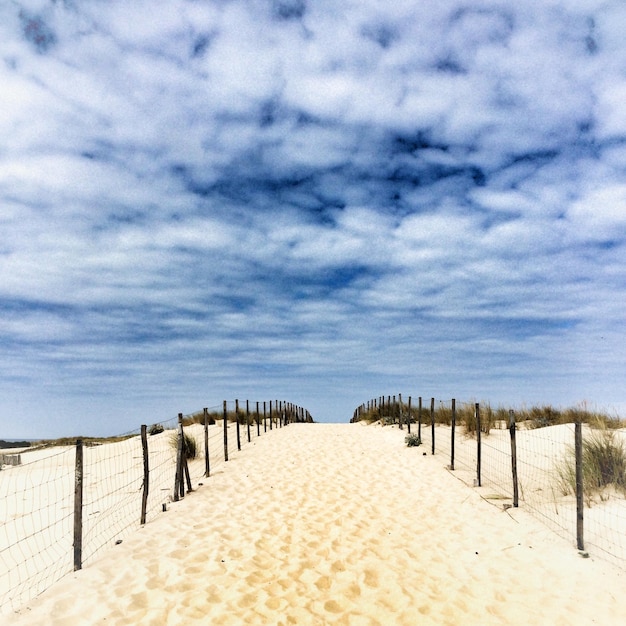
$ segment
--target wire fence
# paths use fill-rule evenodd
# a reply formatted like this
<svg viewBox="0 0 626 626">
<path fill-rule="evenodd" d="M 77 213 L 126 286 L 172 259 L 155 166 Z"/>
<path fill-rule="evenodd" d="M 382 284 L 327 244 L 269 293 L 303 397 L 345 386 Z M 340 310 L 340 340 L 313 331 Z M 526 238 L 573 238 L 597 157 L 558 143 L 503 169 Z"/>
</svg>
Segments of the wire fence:
<svg viewBox="0 0 626 626">
<path fill-rule="evenodd" d="M 352 421 L 362 418 L 373 419 L 401 428 L 414 437 L 413 444 L 419 444 L 423 453 L 442 457 L 446 469 L 469 486 L 477 488 L 484 499 L 503 508 L 519 505 L 557 534 L 571 542 L 585 555 L 591 554 L 626 570 L 626 430 L 614 419 L 607 420 L 609 425 L 598 419 L 589 423 L 579 423 L 580 443 L 576 444 L 576 423 L 551 424 L 551 420 L 539 414 L 533 420 L 515 421 L 515 412 L 511 411 L 508 419 L 498 419 L 488 407 L 481 409 L 480 404 L 468 403 L 458 411 L 454 400 L 435 402 L 435 398 L 404 403 L 400 394 L 397 400 L 389 395 L 381 405 L 380 399 L 360 407 L 361 415 L 356 411 Z M 577 448 L 579 452 L 580 473 L 577 484 L 576 467 Z"/>
<path fill-rule="evenodd" d="M 271 431 L 297 421 L 312 421 L 310 414 L 301 407 L 284 401 L 240 402 L 236 400 L 152 425 L 142 443 L 141 428 L 107 440 L 80 440 L 71 445 L 26 448 L 4 456 L 0 478 L 0 613 L 10 613 L 41 593 L 64 576 L 94 560 L 99 553 L 120 542 L 144 522 L 152 520 L 174 500 L 185 495 L 246 444 Z M 180 434 L 196 451 L 185 449 L 186 486 L 177 484 L 180 468 L 177 463 Z M 9 457 L 18 457 L 21 463 L 13 465 Z"/>
</svg>

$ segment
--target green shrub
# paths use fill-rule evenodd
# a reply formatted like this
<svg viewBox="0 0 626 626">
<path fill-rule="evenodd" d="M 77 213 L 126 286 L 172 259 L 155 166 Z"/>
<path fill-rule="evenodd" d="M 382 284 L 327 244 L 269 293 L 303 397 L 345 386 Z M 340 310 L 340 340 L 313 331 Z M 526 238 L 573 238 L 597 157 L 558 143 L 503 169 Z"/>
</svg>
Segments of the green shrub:
<svg viewBox="0 0 626 626">
<path fill-rule="evenodd" d="M 149 430 L 149 435 L 155 435 L 164 432 L 164 428 L 161 424 L 157 423 L 151 426 Z"/>
<path fill-rule="evenodd" d="M 422 442 L 421 443 L 421 439 L 417 434 L 411 433 L 412 434 L 408 434 L 405 438 L 405 442 L 407 445 L 407 447 L 413 447 L 420 446 Z"/>
</svg>

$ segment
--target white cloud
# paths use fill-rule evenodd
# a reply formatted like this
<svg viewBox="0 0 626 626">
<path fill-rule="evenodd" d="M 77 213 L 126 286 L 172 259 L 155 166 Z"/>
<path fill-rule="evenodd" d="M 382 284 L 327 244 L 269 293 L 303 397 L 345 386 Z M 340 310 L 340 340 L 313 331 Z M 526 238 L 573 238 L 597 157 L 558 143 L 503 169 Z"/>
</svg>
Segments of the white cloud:
<svg viewBox="0 0 626 626">
<path fill-rule="evenodd" d="M 365 397 L 419 381 L 434 393 L 465 392 L 574 403 L 581 389 L 592 400 L 618 401 L 624 372 L 616 349 L 623 335 L 626 191 L 624 187 L 624 2 L 530 0 L 518 6 L 489 0 L 419 5 L 412 1 L 310 2 L 289 8 L 262 0 L 218 2 L 64 2 L 21 0 L 0 6 L 0 252 L 0 346 L 16 366 L 2 371 L 0 416 L 48 393 L 50 407 L 70 406 L 84 414 L 94 396 L 111 420 L 123 395 L 140 415 L 180 411 L 179 402 L 205 402 L 204 393 L 241 398 L 241 387 L 257 393 L 295 392 L 319 405 L 319 417 L 346 418 Z M 608 340 L 589 367 L 590 347 L 598 336 Z M 458 357 L 473 355 L 480 367 L 469 372 Z"/>
<path fill-rule="evenodd" d="M 568 211 L 568 217 L 570 221 L 570 231 L 575 238 L 585 240 L 611 240 L 616 239 L 623 240 L 626 235 L 626 184 L 611 184 L 587 194 L 576 202 L 572 203 Z"/>
</svg>

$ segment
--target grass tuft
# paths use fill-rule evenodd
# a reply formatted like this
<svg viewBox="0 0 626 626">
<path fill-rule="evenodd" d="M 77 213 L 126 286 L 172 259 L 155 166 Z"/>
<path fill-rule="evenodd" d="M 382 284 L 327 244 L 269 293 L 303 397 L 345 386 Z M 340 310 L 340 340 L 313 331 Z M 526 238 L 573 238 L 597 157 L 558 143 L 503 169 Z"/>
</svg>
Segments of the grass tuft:
<svg viewBox="0 0 626 626">
<path fill-rule="evenodd" d="M 198 451 L 198 446 L 196 438 L 188 433 L 184 431 L 184 452 L 187 459 L 195 459 L 197 455 Z M 178 433 L 176 432 L 170 435 L 169 441 L 170 445 L 174 450 L 178 450 Z"/>
<path fill-rule="evenodd" d="M 611 430 L 600 422 L 590 435 L 583 439 L 582 450 L 583 482 L 583 492 L 587 505 L 590 507 L 596 496 L 603 500 L 608 498 L 606 487 L 612 487 L 620 493 L 626 496 L 626 447 L 623 440 L 617 436 L 615 431 Z M 576 494 L 576 483 L 575 452 L 574 447 L 570 446 L 565 457 L 557 467 L 558 479 L 558 486 L 563 495 Z"/>
<path fill-rule="evenodd" d="M 411 433 L 412 434 L 408 434 L 405 438 L 405 442 L 407 445 L 407 447 L 414 447 L 419 446 L 422 444 L 421 439 L 417 434 Z"/>
</svg>

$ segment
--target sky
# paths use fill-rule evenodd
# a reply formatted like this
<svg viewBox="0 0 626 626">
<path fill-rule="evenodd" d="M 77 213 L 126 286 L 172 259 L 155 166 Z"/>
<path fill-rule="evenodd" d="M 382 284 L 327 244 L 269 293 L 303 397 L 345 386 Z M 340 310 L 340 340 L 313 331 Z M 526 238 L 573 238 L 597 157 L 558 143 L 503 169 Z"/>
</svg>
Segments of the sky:
<svg viewBox="0 0 626 626">
<path fill-rule="evenodd" d="M 286 400 L 306 407 L 316 421 L 348 421 L 359 404 L 389 393 L 510 405 L 588 406 L 626 415 L 626 4 L 622 0 L 424 1 L 321 0 L 3 0 L 0 11 L 0 438 L 118 434 L 233 399 Z"/>
</svg>

